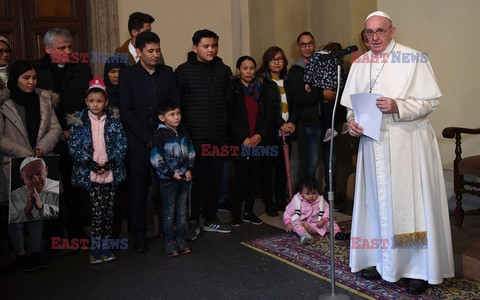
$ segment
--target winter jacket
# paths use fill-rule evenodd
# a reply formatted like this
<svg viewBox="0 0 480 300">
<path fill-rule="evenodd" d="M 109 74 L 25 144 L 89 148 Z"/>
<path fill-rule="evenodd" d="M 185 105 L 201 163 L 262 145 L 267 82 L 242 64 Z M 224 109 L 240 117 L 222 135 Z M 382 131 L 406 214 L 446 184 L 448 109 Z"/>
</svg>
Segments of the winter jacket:
<svg viewBox="0 0 480 300">
<path fill-rule="evenodd" d="M 90 185 L 90 170 L 87 165 L 93 159 L 93 146 L 91 130 L 91 122 L 89 118 L 87 108 L 73 115 L 70 115 L 68 119 L 68 125 L 71 125 L 70 134 L 68 140 L 68 146 L 69 152 L 74 160 L 74 164 L 72 172 L 72 185 L 81 188 L 89 189 Z M 126 171 L 123 162 L 127 148 L 127 140 L 120 118 L 119 112 L 117 108 L 112 108 L 106 107 L 105 112 L 107 117 L 105 123 L 104 133 L 106 152 L 108 157 L 108 161 L 112 164 L 111 169 L 113 176 L 113 185 L 115 186 L 126 179 Z"/>
<path fill-rule="evenodd" d="M 2 166 L 2 171 L 0 174 L 0 191 L 1 195 L 0 202 L 7 201 L 8 197 L 10 172 L 10 157 L 21 157 L 33 155 L 34 151 L 29 143 L 27 130 L 13 100 L 9 99 L 9 91 L 6 87 L 0 94 L 0 162 Z M 35 91 L 39 96 L 40 102 L 40 124 L 37 139 L 36 148 L 42 149 L 43 155 L 47 155 L 53 150 L 60 138 L 62 131 L 56 115 L 54 111 L 54 105 L 58 100 L 58 95 L 37 88 Z"/>
<path fill-rule="evenodd" d="M 310 203 L 303 198 L 300 193 L 297 193 L 289 203 L 286 208 L 283 216 L 284 224 L 286 225 L 290 223 L 299 222 L 305 222 L 309 224 L 317 233 L 323 236 L 328 230 L 329 226 L 329 205 L 327 201 L 321 195 L 312 203 Z M 299 219 L 292 221 L 292 218 L 295 214 L 295 202 L 300 200 L 301 206 Z M 318 229 L 317 224 L 319 220 L 319 211 L 321 210 L 320 206 L 323 202 L 323 214 L 321 219 L 325 221 L 325 225 L 319 228 Z"/>
<path fill-rule="evenodd" d="M 172 129 L 163 124 L 159 124 L 158 129 L 153 139 L 153 147 L 150 159 L 152 165 L 155 169 L 159 179 L 167 180 L 172 178 L 175 173 L 181 173 L 185 174 L 188 171 L 193 172 L 195 156 L 194 148 L 187 131 L 183 125 L 178 126 L 176 132 Z"/>
<path fill-rule="evenodd" d="M 188 55 L 188 61 L 182 64 L 175 70 L 175 74 L 180 95 L 182 107 L 182 122 L 187 128 L 194 142 L 201 141 L 207 143 L 224 142 L 227 135 L 227 120 L 231 113 L 232 90 L 231 85 L 231 69 L 223 63 L 221 59 L 216 57 L 210 62 L 204 62 L 198 61 L 195 53 L 192 50 Z"/>
<path fill-rule="evenodd" d="M 58 68 L 58 64 L 52 63 L 48 53 L 44 57 L 34 62 L 37 72 L 38 81 L 36 86 L 39 88 L 52 91 L 60 95 L 60 99 L 58 104 L 55 109 L 58 119 L 63 130 L 68 130 L 67 120 L 67 116 L 81 110 L 85 107 L 85 93 L 89 86 L 89 82 L 92 78 L 91 68 L 88 63 L 67 63 L 63 69 Z"/>
</svg>

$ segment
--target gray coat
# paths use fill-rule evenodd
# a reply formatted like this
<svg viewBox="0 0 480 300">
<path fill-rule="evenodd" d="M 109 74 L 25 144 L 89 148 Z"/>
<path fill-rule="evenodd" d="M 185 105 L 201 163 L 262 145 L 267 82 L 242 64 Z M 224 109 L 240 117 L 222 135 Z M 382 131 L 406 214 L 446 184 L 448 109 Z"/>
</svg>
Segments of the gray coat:
<svg viewBox="0 0 480 300">
<path fill-rule="evenodd" d="M 13 101 L 9 98 L 10 92 L 6 87 L 0 94 L 0 162 L 1 166 L 0 177 L 0 203 L 8 200 L 10 176 L 10 157 L 21 157 L 33 155 L 34 151 L 29 143 L 27 130 L 19 114 Z M 40 101 L 40 115 L 41 119 L 37 139 L 36 148 L 41 149 L 44 155 L 48 155 L 53 150 L 60 138 L 62 131 L 53 107 L 55 101 L 58 101 L 58 96 L 50 92 L 36 88 L 35 92 L 39 95 Z"/>
</svg>

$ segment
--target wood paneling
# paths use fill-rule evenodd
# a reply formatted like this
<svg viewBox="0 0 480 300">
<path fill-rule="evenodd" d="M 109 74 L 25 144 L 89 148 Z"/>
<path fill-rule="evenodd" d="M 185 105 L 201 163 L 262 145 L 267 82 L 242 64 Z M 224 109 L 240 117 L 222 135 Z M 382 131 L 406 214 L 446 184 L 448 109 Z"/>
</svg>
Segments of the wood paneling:
<svg viewBox="0 0 480 300">
<path fill-rule="evenodd" d="M 74 39 L 74 51 L 81 52 L 88 52 L 86 29 L 85 0 L 0 0 L 0 35 L 5 36 L 10 42 L 13 51 L 12 55 L 13 59 L 25 59 L 34 60 L 44 56 L 43 36 L 48 29 L 56 27 L 68 29 L 71 33 Z"/>
</svg>

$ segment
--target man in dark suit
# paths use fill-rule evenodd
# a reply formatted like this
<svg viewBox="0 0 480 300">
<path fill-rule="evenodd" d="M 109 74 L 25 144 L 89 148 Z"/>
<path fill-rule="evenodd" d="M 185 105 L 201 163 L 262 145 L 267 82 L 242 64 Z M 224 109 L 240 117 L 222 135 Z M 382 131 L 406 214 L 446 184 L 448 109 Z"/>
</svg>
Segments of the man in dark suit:
<svg viewBox="0 0 480 300">
<path fill-rule="evenodd" d="M 119 83 L 119 99 L 121 118 L 126 130 L 128 142 L 127 161 L 130 186 L 130 207 L 131 217 L 129 226 L 131 233 L 134 237 L 134 248 L 139 252 L 147 252 L 146 235 L 147 194 L 151 176 L 150 151 L 153 136 L 158 124 L 157 109 L 159 103 L 166 100 L 180 102 L 173 70 L 171 67 L 159 64 L 160 52 L 160 39 L 155 33 L 148 31 L 139 34 L 136 38 L 136 52 L 140 59 L 138 63 L 128 67 L 120 72 Z"/>
<path fill-rule="evenodd" d="M 83 63 L 77 59 L 77 63 L 71 63 L 75 59 L 69 59 L 73 51 L 72 43 L 73 39 L 68 29 L 56 28 L 51 28 L 44 35 L 45 53 L 44 57 L 34 62 L 37 72 L 37 88 L 49 90 L 59 95 L 59 103 L 54 107 L 63 131 L 61 138 L 54 151 L 60 155 L 61 173 L 63 192 L 60 197 L 60 206 L 66 205 L 68 214 L 67 221 L 67 230 L 69 238 L 83 238 L 87 237 L 83 227 L 83 209 L 86 193 L 71 186 L 71 173 L 73 166 L 73 161 L 68 152 L 67 141 L 69 130 L 67 122 L 67 116 L 85 107 L 85 93 L 88 88 L 88 84 L 92 77 L 91 69 L 88 63 Z M 51 241 L 50 236 L 63 236 L 62 222 L 58 220 L 49 220 L 44 223 L 44 235 L 47 242 Z M 60 213 L 60 219 L 65 218 L 65 214 Z"/>
<path fill-rule="evenodd" d="M 141 33 L 145 31 L 151 31 L 151 25 L 155 20 L 153 17 L 147 14 L 139 12 L 133 12 L 129 17 L 128 24 L 128 28 L 131 38 L 128 40 L 121 46 L 115 50 L 115 53 L 123 54 L 127 54 L 128 59 L 127 66 L 129 66 L 137 63 L 140 59 L 136 53 L 136 37 Z M 164 59 L 162 53 L 160 53 L 159 64 L 165 64 Z"/>
</svg>

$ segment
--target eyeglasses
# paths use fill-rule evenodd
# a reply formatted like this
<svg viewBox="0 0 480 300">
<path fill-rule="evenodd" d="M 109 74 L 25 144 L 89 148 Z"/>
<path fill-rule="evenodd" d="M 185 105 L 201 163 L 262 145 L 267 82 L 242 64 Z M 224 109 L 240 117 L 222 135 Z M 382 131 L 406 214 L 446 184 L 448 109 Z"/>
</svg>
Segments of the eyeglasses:
<svg viewBox="0 0 480 300">
<path fill-rule="evenodd" d="M 380 28 L 375 31 L 369 29 L 364 31 L 364 35 L 370 38 L 374 36 L 374 34 L 377 34 L 377 36 L 382 37 L 383 37 L 392 26 L 391 26 L 386 29 L 385 30 L 381 28 Z"/>
<path fill-rule="evenodd" d="M 279 57 L 277 58 L 273 58 L 269 61 L 279 63 L 284 61 L 284 58 L 283 57 Z"/>
<path fill-rule="evenodd" d="M 4 54 L 8 54 L 7 55 L 11 53 L 11 50 L 9 49 L 0 49 L 0 56 Z"/>
<path fill-rule="evenodd" d="M 315 42 L 313 41 L 311 41 L 307 43 L 303 42 L 299 43 L 298 45 L 300 48 L 313 47 Z"/>
</svg>

